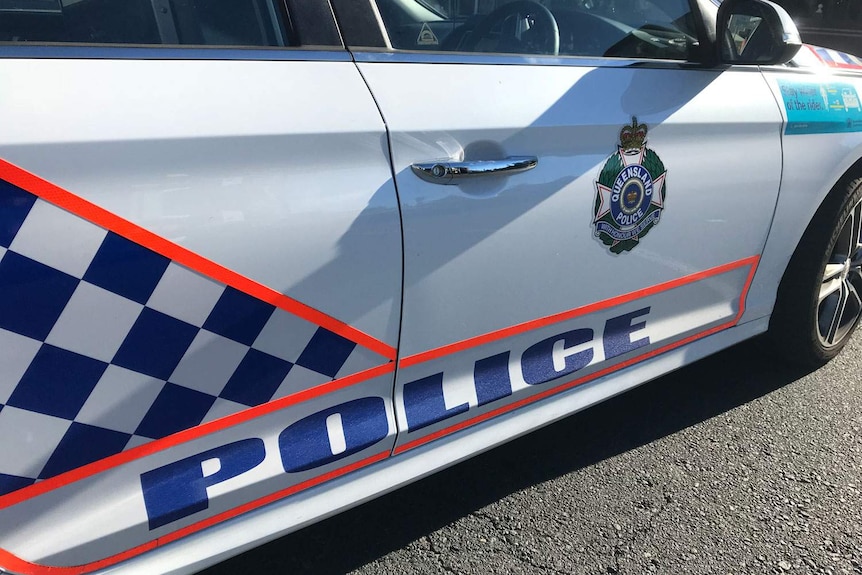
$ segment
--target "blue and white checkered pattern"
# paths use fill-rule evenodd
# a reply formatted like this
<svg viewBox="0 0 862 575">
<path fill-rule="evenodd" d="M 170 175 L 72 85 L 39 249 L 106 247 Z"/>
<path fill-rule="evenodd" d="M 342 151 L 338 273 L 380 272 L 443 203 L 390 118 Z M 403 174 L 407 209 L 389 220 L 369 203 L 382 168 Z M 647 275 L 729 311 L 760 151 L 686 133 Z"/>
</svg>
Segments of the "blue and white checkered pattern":
<svg viewBox="0 0 862 575">
<path fill-rule="evenodd" d="M 159 438 L 382 363 L 381 357 L 330 331 L 177 264 L 159 254 L 0 180 L 0 495 Z"/>
<path fill-rule="evenodd" d="M 816 47 L 811 48 L 828 64 L 833 64 L 841 66 L 847 66 L 862 67 L 862 59 L 852 55 L 826 48 Z"/>
</svg>

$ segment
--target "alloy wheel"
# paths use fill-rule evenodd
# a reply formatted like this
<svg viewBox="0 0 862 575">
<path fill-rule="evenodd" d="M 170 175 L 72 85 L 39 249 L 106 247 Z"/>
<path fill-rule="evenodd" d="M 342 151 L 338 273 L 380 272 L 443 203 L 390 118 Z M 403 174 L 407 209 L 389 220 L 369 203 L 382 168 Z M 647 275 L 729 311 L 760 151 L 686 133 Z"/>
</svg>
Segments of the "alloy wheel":
<svg viewBox="0 0 862 575">
<path fill-rule="evenodd" d="M 830 348 L 840 344 L 849 336 L 862 314 L 862 248 L 862 200 L 854 206 L 841 226 L 840 232 L 825 267 L 818 298 L 817 317 L 818 337 L 823 348 Z"/>
</svg>

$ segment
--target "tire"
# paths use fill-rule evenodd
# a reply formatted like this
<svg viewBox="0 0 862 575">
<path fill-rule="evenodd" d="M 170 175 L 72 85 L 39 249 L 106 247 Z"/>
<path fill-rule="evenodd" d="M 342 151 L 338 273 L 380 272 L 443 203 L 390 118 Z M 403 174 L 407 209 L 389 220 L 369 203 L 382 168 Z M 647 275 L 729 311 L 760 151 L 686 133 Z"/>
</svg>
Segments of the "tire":
<svg viewBox="0 0 862 575">
<path fill-rule="evenodd" d="M 818 210 L 805 232 L 786 270 L 779 287 L 776 304 L 770 322 L 768 338 L 774 350 L 790 362 L 810 367 L 819 367 L 837 355 L 849 340 L 862 314 L 862 178 L 839 182 Z"/>
</svg>

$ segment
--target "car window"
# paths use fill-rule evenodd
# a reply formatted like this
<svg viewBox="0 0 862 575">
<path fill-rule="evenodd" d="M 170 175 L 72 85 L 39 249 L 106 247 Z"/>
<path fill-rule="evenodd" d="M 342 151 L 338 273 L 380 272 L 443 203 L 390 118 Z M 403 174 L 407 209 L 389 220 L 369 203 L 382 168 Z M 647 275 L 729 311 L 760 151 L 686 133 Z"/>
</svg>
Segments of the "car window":
<svg viewBox="0 0 862 575">
<path fill-rule="evenodd" d="M 694 19 L 687 0 L 378 0 L 378 6 L 394 49 L 520 54 L 544 54 L 601 57 L 647 58 L 685 60 L 696 41 Z"/>
<path fill-rule="evenodd" d="M 101 44 L 164 44 L 242 46 L 282 46 L 290 44 L 283 24 L 285 20 L 276 0 L 0 0 L 0 42 L 47 42 Z"/>
</svg>

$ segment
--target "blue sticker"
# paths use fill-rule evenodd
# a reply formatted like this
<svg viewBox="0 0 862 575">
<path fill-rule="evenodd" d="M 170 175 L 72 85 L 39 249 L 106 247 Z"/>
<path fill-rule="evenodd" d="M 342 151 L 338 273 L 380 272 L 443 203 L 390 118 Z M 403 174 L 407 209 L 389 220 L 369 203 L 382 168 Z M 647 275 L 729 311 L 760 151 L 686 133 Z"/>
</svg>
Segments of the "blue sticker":
<svg viewBox="0 0 862 575">
<path fill-rule="evenodd" d="M 788 120 L 785 133 L 789 135 L 857 132 L 862 131 L 862 105 L 857 91 L 851 84 L 839 82 L 801 82 L 778 80 Z"/>
</svg>

